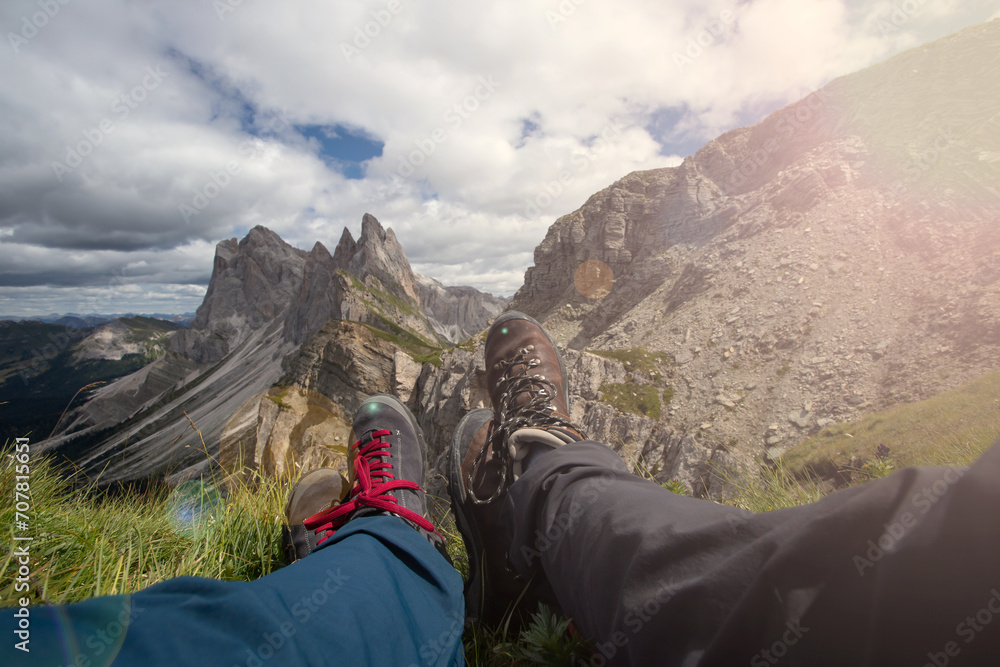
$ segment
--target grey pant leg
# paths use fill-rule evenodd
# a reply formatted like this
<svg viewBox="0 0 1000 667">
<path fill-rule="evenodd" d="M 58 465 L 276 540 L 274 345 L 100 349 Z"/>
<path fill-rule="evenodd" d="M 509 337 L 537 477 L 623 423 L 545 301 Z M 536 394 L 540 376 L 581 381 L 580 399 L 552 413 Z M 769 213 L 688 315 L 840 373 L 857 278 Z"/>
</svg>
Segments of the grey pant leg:
<svg viewBox="0 0 1000 667">
<path fill-rule="evenodd" d="M 541 573 L 581 632 L 596 642 L 593 664 L 674 665 L 932 665 L 995 665 L 1000 652 L 1000 440 L 970 468 L 908 468 L 876 482 L 840 491 L 806 506 L 755 514 L 707 501 L 678 496 L 629 473 L 617 455 L 603 444 L 584 440 L 542 456 L 511 488 L 503 511 L 512 536 L 510 563 L 525 577 Z"/>
</svg>

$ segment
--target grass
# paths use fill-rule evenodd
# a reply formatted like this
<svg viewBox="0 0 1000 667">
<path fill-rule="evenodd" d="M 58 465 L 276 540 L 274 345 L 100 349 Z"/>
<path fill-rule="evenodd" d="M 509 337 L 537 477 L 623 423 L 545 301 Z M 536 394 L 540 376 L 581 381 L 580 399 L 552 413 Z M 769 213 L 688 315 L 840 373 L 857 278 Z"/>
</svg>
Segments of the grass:
<svg viewBox="0 0 1000 667">
<path fill-rule="evenodd" d="M 603 382 L 599 389 L 602 395 L 601 401 L 621 411 L 645 416 L 657 420 L 661 414 L 661 401 L 657 389 L 653 386 L 637 384 L 633 382 L 617 383 Z"/>
<path fill-rule="evenodd" d="M 378 337 L 394 344 L 401 348 L 417 363 L 430 363 L 436 367 L 440 367 L 442 363 L 441 353 L 443 349 L 429 344 L 424 340 L 413 335 L 407 335 L 407 331 L 397 327 L 397 333 L 388 332 L 366 323 L 361 323 Z"/>
<path fill-rule="evenodd" d="M 916 403 L 900 405 L 867 416 L 857 421 L 828 426 L 789 451 L 782 458 L 783 464 L 796 475 L 818 474 L 828 475 L 835 471 L 874 465 L 879 445 L 886 446 L 896 467 L 918 465 L 969 464 L 1000 435 L 1000 373 L 991 373 L 963 386 Z"/>
<path fill-rule="evenodd" d="M 263 397 L 274 403 L 279 409 L 279 411 L 284 411 L 291 410 L 293 407 L 283 401 L 288 395 L 289 391 L 286 390 L 274 395 L 267 394 Z"/>
<path fill-rule="evenodd" d="M 660 366 L 673 366 L 673 360 L 671 356 L 665 353 L 650 351 L 645 348 L 634 348 L 623 350 L 587 350 L 588 353 L 617 361 L 631 371 L 638 371 L 655 377 L 661 375 Z"/>
<path fill-rule="evenodd" d="M 33 459 L 30 474 L 31 506 L 31 588 L 27 593 L 14 591 L 12 551 L 8 551 L 0 568 L 0 605 L 9 606 L 26 594 L 33 603 L 69 603 L 101 595 L 129 593 L 177 576 L 190 575 L 230 580 L 251 580 L 269 573 L 280 565 L 280 528 L 286 484 L 258 477 L 236 483 L 226 491 L 191 481 L 172 490 L 157 485 L 144 492 L 110 496 L 99 493 L 93 486 L 81 490 L 58 474 L 46 457 Z M 14 464 L 5 454 L 0 469 L 0 487 L 14 488 Z M 13 502 L 0 507 L 0 520 L 12 530 L 15 522 Z"/>
</svg>

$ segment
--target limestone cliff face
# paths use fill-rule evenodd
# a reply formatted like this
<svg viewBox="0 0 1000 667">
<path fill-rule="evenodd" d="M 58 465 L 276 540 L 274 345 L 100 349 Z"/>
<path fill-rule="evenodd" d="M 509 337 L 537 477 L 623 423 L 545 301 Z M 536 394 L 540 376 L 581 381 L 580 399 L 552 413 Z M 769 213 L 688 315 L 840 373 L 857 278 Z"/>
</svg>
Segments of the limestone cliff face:
<svg viewBox="0 0 1000 667">
<path fill-rule="evenodd" d="M 830 422 L 856 418 L 868 411 L 925 397 L 967 381 L 1000 365 L 1000 165 L 995 146 L 1000 126 L 1000 19 L 901 54 L 882 64 L 837 80 L 752 127 L 733 130 L 712 141 L 677 167 L 630 174 L 553 223 L 510 306 L 542 320 L 557 341 L 576 349 L 622 349 L 644 347 L 669 353 L 677 362 L 673 401 L 664 421 L 670 428 L 760 456 L 765 450 L 774 455 Z"/>
<path fill-rule="evenodd" d="M 390 291 L 415 303 L 418 299 L 416 289 L 415 278 L 403 249 L 391 229 L 385 230 L 373 215 L 365 214 L 362 221 L 362 232 L 356 244 L 339 244 L 335 255 L 336 261 L 343 265 L 349 273 L 363 280 L 370 276 L 375 278 Z"/>
<path fill-rule="evenodd" d="M 296 296 L 302 282 L 306 253 L 289 245 L 268 229 L 259 226 L 252 229 L 241 242 L 232 239 L 218 243 L 213 268 L 213 273 L 206 296 L 188 330 L 174 336 L 173 347 L 176 352 L 198 363 L 216 363 L 248 338 L 250 333 L 259 329 L 278 325 Z"/>
<path fill-rule="evenodd" d="M 460 286 L 445 286 L 431 278 L 416 274 L 416 286 L 420 304 L 430 323 L 441 337 L 453 343 L 458 343 L 487 328 L 492 320 L 503 310 L 507 303 L 507 299 L 493 296 L 470 287 Z"/>
</svg>

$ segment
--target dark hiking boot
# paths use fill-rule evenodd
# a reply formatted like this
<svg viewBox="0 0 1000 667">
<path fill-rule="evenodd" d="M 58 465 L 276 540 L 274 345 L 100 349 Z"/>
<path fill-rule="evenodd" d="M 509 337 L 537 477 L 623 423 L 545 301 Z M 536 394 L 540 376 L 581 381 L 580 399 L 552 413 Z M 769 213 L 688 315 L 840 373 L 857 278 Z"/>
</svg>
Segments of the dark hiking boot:
<svg viewBox="0 0 1000 667">
<path fill-rule="evenodd" d="M 580 429 L 571 422 L 563 363 L 554 343 L 536 321 L 518 312 L 510 312 L 499 317 L 490 328 L 486 343 L 487 386 L 494 409 L 475 410 L 466 415 L 456 428 L 449 454 L 449 491 L 457 524 L 465 542 L 469 558 L 469 576 L 466 586 L 466 609 L 469 620 L 495 624 L 521 600 L 532 603 L 534 595 L 527 582 L 515 575 L 508 565 L 509 536 L 501 518 L 501 510 L 508 486 L 522 473 L 526 461 L 566 443 L 584 439 Z"/>
<path fill-rule="evenodd" d="M 282 526 L 282 547 L 288 564 L 305 557 L 316 547 L 316 538 L 314 533 L 306 528 L 303 523 L 308 517 L 339 504 L 347 493 L 349 485 L 343 475 L 331 468 L 320 468 L 309 472 L 301 478 L 293 488 L 285 508 L 286 525 Z"/>
<path fill-rule="evenodd" d="M 426 448 L 421 430 L 409 409 L 393 395 L 378 394 L 370 397 L 361 405 L 355 416 L 350 440 L 355 440 L 349 451 L 348 474 L 351 490 L 341 504 L 307 518 L 304 522 L 306 528 L 315 532 L 317 546 L 321 545 L 350 520 L 364 516 L 388 514 L 400 517 L 423 535 L 447 558 L 443 539 L 428 519 L 425 494 L 422 488 L 426 467 Z"/>
</svg>

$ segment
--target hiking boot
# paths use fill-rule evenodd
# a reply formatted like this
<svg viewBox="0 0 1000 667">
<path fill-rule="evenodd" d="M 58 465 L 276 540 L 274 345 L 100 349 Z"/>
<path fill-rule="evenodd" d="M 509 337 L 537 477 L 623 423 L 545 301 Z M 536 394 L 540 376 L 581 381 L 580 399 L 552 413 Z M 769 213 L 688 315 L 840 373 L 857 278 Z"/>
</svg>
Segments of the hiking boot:
<svg viewBox="0 0 1000 667">
<path fill-rule="evenodd" d="M 487 387 L 494 408 L 473 410 L 461 420 L 454 434 L 449 453 L 449 491 L 457 525 L 464 539 L 469 558 L 469 575 L 466 585 L 466 609 L 469 620 L 495 624 L 521 600 L 531 603 L 535 595 L 526 582 L 508 567 L 509 536 L 501 518 L 501 510 L 507 489 L 531 459 L 566 443 L 584 439 L 581 430 L 570 421 L 564 367 L 557 349 L 542 327 L 533 319 L 521 313 L 509 312 L 499 317 L 490 328 L 486 343 Z"/>
<path fill-rule="evenodd" d="M 490 496 L 484 498 L 478 485 L 472 487 L 474 502 L 488 502 L 504 491 L 522 472 L 530 457 L 541 454 L 567 443 L 584 439 L 581 429 L 572 422 L 569 415 L 569 400 L 564 364 L 555 344 L 538 322 L 523 313 L 511 311 L 497 318 L 488 333 L 485 350 L 487 385 L 496 419 L 494 455 L 507 465 L 500 465 L 500 482 Z M 487 459 L 485 452 L 478 452 L 477 459 Z"/>
<path fill-rule="evenodd" d="M 288 565 L 304 557 L 316 548 L 316 538 L 314 533 L 306 528 L 303 523 L 308 517 L 339 504 L 349 489 L 349 484 L 342 474 L 331 468 L 319 468 L 309 472 L 300 479 L 293 488 L 285 507 L 286 525 L 282 526 L 282 546 Z"/>
<path fill-rule="evenodd" d="M 317 547 L 321 545 L 350 520 L 364 516 L 387 514 L 398 516 L 420 532 L 447 558 L 443 538 L 428 520 L 425 494 L 422 488 L 426 466 L 426 448 L 421 430 L 409 409 L 393 395 L 377 394 L 366 399 L 355 415 L 350 440 L 355 440 L 349 451 L 348 477 L 352 489 L 341 504 L 311 516 L 303 522 L 306 528 L 315 532 Z"/>
</svg>

